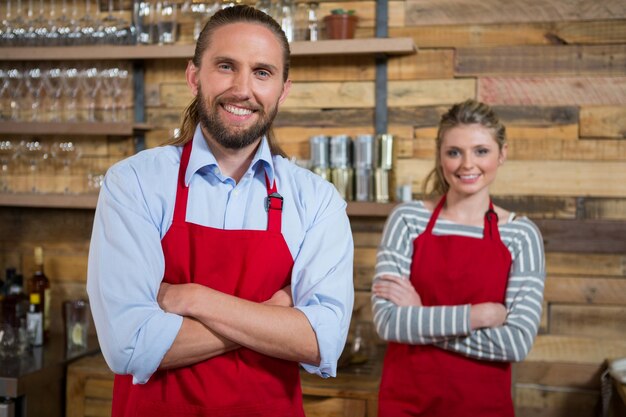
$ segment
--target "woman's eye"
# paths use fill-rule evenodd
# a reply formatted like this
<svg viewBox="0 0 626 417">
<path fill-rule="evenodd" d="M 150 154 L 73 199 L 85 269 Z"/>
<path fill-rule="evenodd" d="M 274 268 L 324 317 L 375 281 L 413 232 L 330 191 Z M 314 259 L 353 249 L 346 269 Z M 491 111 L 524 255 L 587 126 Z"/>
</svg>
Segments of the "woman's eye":
<svg viewBox="0 0 626 417">
<path fill-rule="evenodd" d="M 485 148 L 480 148 L 476 151 L 478 155 L 485 155 L 489 153 L 490 152 L 489 149 Z"/>
<path fill-rule="evenodd" d="M 459 151 L 457 150 L 449 150 L 446 152 L 447 156 L 451 157 L 455 157 L 459 155 Z"/>
</svg>

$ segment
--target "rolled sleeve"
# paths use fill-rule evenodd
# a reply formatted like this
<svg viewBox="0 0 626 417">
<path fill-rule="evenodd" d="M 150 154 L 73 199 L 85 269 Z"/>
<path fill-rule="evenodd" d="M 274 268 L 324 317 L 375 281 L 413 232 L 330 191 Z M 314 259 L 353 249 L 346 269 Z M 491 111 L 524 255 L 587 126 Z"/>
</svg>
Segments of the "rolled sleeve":
<svg viewBox="0 0 626 417">
<path fill-rule="evenodd" d="M 319 366 L 301 364 L 306 371 L 325 378 L 336 376 L 337 362 L 346 342 L 354 301 L 353 270 L 353 242 L 349 221 L 345 212 L 345 203 L 333 190 L 331 201 L 308 230 L 300 251 L 295 260 L 292 281 L 294 305 L 305 314 L 316 334 L 321 360 Z"/>
<path fill-rule="evenodd" d="M 156 370 L 173 342 L 182 324 L 182 317 L 164 312 L 158 305 L 157 295 L 164 271 L 164 260 L 160 240 L 160 228 L 152 219 L 141 192 L 141 186 L 128 166 L 116 166 L 109 171 L 100 194 L 95 216 L 89 255 L 87 287 L 92 313 L 103 355 L 112 371 L 118 374 L 132 374 L 134 383 L 145 383 Z"/>
</svg>

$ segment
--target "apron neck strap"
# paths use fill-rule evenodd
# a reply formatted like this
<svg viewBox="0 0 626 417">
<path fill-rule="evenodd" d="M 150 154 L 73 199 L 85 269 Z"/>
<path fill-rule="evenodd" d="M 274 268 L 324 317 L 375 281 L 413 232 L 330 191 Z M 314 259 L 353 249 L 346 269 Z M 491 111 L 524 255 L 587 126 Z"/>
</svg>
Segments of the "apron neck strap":
<svg viewBox="0 0 626 417">
<path fill-rule="evenodd" d="M 484 222 L 483 238 L 489 238 L 497 240 L 500 240 L 500 236 L 498 228 L 498 216 L 494 209 L 493 203 L 490 197 L 488 211 L 485 213 Z M 437 219 L 446 201 L 446 195 L 444 194 L 439 201 L 430 218 L 427 226 L 424 232 L 426 234 L 431 234 Z"/>
<path fill-rule="evenodd" d="M 430 218 L 427 226 L 424 232 L 426 234 L 431 234 L 437 219 L 444 204 L 445 204 L 446 198 L 446 194 L 444 194 L 440 199 L 432 214 Z"/>
<path fill-rule="evenodd" d="M 177 188 L 173 220 L 174 223 L 184 223 L 186 218 L 188 195 L 189 188 L 185 184 L 185 176 L 189 161 L 192 148 L 192 144 L 193 140 L 190 140 L 184 145 L 181 158 L 178 175 Z"/>
</svg>

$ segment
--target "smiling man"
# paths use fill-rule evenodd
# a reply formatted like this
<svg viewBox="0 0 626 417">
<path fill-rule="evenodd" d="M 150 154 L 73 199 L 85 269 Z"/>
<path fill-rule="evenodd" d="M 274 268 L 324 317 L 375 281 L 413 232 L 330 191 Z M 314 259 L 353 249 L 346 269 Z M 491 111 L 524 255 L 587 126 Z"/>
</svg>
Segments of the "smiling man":
<svg viewBox="0 0 626 417">
<path fill-rule="evenodd" d="M 204 27 L 186 71 L 187 82 L 194 99 L 185 112 L 179 138 L 162 147 L 144 151 L 113 166 L 107 174 L 96 212 L 89 259 L 88 290 L 102 352 L 116 375 L 113 400 L 113 416 L 193 415 L 200 416 L 303 416 L 298 364 L 321 377 L 335 376 L 337 360 L 345 344 L 353 303 L 352 267 L 353 245 L 345 204 L 331 184 L 285 160 L 270 131 L 279 106 L 289 94 L 289 46 L 283 31 L 268 15 L 249 7 L 237 6 L 219 11 Z"/>
</svg>

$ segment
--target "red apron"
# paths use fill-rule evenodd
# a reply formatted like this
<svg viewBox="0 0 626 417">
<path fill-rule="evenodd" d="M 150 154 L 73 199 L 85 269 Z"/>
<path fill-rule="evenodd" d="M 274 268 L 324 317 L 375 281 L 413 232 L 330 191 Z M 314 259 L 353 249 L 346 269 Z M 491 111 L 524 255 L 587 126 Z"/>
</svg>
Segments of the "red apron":
<svg viewBox="0 0 626 417">
<path fill-rule="evenodd" d="M 510 363 L 472 359 L 431 345 L 415 345 L 390 342 L 385 357 L 379 397 L 379 417 L 422 416 L 463 417 L 505 417 L 514 415 L 511 393 L 511 376 Z M 435 209 L 425 231 L 415 239 L 411 270 L 411 282 L 420 296 L 424 306 L 471 304 L 486 302 L 504 303 L 506 289 L 512 256 L 500 239 L 497 223 L 498 219 L 490 201 L 490 210 L 485 214 L 483 239 L 452 235 L 433 235 L 432 230 L 445 201 L 445 195 Z"/>
<path fill-rule="evenodd" d="M 243 347 L 190 366 L 172 370 L 157 371 L 146 384 L 133 385 L 131 375 L 115 375 L 112 417 L 176 416 L 180 417 L 235 416 L 304 416 L 298 363 L 270 357 Z M 269 205 L 267 230 L 223 230 L 185 222 L 188 193 L 184 180 L 192 145 L 191 141 L 184 146 L 180 164 L 173 222 L 162 241 L 165 264 L 164 282 L 175 284 L 195 282 L 250 301 L 261 302 L 267 300 L 278 290 L 290 284 L 293 259 L 281 233 L 282 200 L 277 197 L 275 184 L 271 188 L 266 175 L 268 194 Z"/>
</svg>

